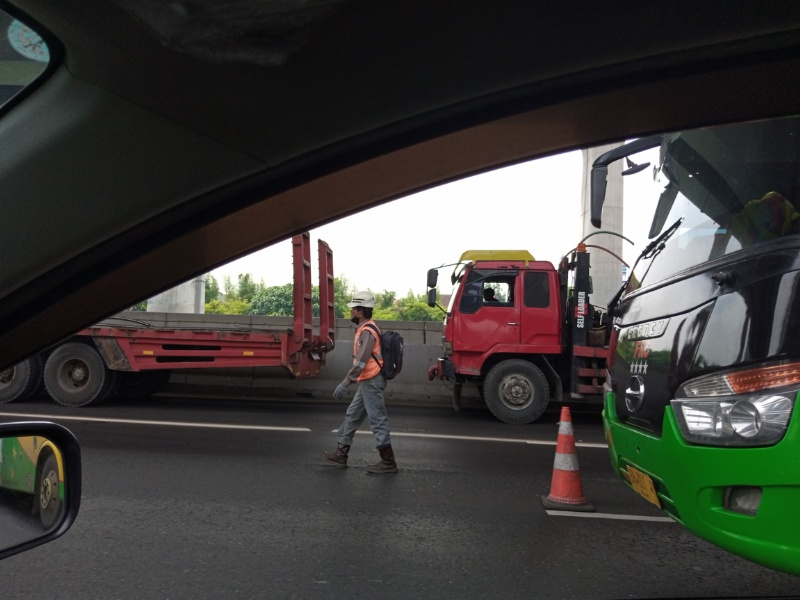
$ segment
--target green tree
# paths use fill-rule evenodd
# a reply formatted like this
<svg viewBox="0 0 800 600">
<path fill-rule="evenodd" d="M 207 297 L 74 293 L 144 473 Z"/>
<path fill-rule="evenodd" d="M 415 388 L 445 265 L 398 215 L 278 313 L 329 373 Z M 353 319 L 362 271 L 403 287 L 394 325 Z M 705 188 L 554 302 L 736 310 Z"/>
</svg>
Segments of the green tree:
<svg viewBox="0 0 800 600">
<path fill-rule="evenodd" d="M 147 311 L 147 300 L 144 300 L 140 302 L 129 308 L 130 311 L 143 312 Z"/>
<path fill-rule="evenodd" d="M 250 307 L 250 303 L 234 298 L 229 299 L 227 297 L 224 301 L 217 299 L 205 304 L 205 314 L 248 314 Z"/>
<path fill-rule="evenodd" d="M 259 284 L 253 281 L 252 276 L 249 274 L 238 274 L 238 282 L 237 293 L 239 298 L 246 301 L 251 302 L 255 295 L 264 288 L 263 282 Z"/>
<path fill-rule="evenodd" d="M 257 292 L 250 304 L 250 308 L 248 314 L 271 316 L 294 316 L 293 284 L 286 284 L 282 286 L 274 286 L 266 287 Z M 316 317 L 319 316 L 319 291 L 318 286 L 313 286 L 311 299 L 312 305 L 312 316 Z"/>
<path fill-rule="evenodd" d="M 405 298 L 396 301 L 389 308 L 376 308 L 373 314 L 374 318 L 380 320 L 426 321 L 442 321 L 444 314 L 439 308 L 432 308 L 427 305 L 427 300 L 424 294 L 414 295 L 410 290 L 408 294 Z"/>
<path fill-rule="evenodd" d="M 351 301 L 352 296 L 355 291 L 347 278 L 343 275 L 339 277 L 334 277 L 334 312 L 336 318 L 349 318 L 350 313 L 350 309 L 346 304 Z"/>
<path fill-rule="evenodd" d="M 376 300 L 376 309 L 387 309 L 391 308 L 395 301 L 397 296 L 396 292 L 384 290 L 382 293 L 375 294 Z"/>
<path fill-rule="evenodd" d="M 272 286 L 266 287 L 255 294 L 250 304 L 249 310 L 249 314 L 257 315 L 278 316 L 293 316 L 293 284 L 288 283 L 281 286 Z"/>
<path fill-rule="evenodd" d="M 236 287 L 232 282 L 230 276 L 225 275 L 223 281 L 223 289 L 226 300 L 231 299 L 235 299 L 238 297 Z"/>
<path fill-rule="evenodd" d="M 205 299 L 206 303 L 219 299 L 220 291 L 219 285 L 215 277 L 210 273 L 208 273 L 205 278 Z"/>
</svg>

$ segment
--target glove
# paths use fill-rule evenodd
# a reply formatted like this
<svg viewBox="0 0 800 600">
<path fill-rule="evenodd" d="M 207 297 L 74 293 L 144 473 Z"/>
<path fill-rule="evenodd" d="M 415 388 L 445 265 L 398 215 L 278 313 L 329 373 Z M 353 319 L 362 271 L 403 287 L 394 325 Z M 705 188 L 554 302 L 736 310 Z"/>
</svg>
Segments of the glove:
<svg viewBox="0 0 800 600">
<path fill-rule="evenodd" d="M 343 381 L 338 385 L 333 393 L 333 398 L 338 400 L 345 396 L 349 385 L 349 383 Z"/>
</svg>

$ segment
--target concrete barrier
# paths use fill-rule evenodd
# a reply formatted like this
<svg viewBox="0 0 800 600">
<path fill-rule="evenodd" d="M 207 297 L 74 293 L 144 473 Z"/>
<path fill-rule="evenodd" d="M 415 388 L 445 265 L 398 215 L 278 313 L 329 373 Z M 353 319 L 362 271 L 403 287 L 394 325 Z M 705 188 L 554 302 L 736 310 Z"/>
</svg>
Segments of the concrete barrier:
<svg viewBox="0 0 800 600">
<path fill-rule="evenodd" d="M 292 397 L 332 401 L 332 393 L 352 364 L 352 352 L 355 327 L 348 319 L 337 319 L 335 333 L 336 347 L 327 356 L 326 365 L 320 375 L 314 378 L 298 379 L 288 378 L 284 370 L 272 367 L 175 370 L 163 393 L 256 399 L 272 397 Z M 385 396 L 388 404 L 418 404 L 436 406 L 452 406 L 452 383 L 427 380 L 427 371 L 441 355 L 442 324 L 437 322 L 378 321 L 379 328 L 396 330 L 404 339 L 404 358 L 403 371 L 387 385 Z M 227 326 L 247 328 L 291 326 L 291 318 L 226 315 L 173 315 L 169 315 L 168 326 L 199 326 L 212 322 L 218 327 L 222 316 Z M 468 385 L 463 389 L 462 402 L 465 407 L 483 406 L 476 387 Z"/>
</svg>

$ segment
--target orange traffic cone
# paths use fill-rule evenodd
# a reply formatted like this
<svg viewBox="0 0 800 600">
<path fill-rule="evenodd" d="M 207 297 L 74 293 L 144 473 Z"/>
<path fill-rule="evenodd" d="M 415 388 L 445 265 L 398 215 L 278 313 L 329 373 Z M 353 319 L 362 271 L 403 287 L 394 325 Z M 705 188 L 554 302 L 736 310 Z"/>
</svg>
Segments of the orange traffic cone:
<svg viewBox="0 0 800 600">
<path fill-rule="evenodd" d="M 583 495 L 570 410 L 566 407 L 562 407 L 550 494 L 541 498 L 546 509 L 567 511 L 594 512 L 594 508 Z"/>
</svg>

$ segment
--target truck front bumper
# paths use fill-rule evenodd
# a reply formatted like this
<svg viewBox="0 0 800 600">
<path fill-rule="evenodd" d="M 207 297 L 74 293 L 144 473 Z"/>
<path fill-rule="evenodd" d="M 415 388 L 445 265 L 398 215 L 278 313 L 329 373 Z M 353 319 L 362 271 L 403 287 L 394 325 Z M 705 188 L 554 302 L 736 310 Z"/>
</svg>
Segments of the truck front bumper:
<svg viewBox="0 0 800 600">
<path fill-rule="evenodd" d="M 647 499 L 658 503 L 665 512 L 697 535 L 735 554 L 777 570 L 800 575 L 800 416 L 795 410 L 784 439 L 774 446 L 755 448 L 731 448 L 693 445 L 686 443 L 681 435 L 671 407 L 666 407 L 661 437 L 622 423 L 617 417 L 613 393 L 607 393 L 603 415 L 604 427 L 613 469 L 624 482 Z M 737 510 L 732 500 L 742 495 L 757 499 L 761 501 L 749 504 L 746 511 Z"/>
</svg>

